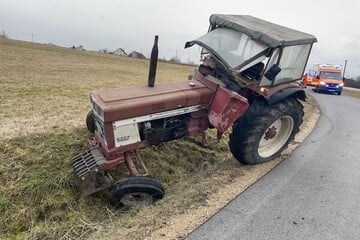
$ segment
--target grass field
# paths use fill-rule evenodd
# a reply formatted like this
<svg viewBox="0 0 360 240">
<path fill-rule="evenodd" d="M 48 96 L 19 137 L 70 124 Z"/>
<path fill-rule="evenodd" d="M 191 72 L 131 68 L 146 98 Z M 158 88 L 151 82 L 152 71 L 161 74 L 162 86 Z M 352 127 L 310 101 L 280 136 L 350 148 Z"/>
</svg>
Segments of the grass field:
<svg viewBox="0 0 360 240">
<path fill-rule="evenodd" d="M 123 57 L 101 54 L 31 43 L 1 39 L 0 46 L 0 62 L 1 104 L 0 115 L 1 123 L 0 136 L 9 137 L 34 133 L 45 132 L 52 128 L 67 128 L 71 126 L 75 127 L 82 123 L 85 112 L 89 110 L 88 95 L 91 90 L 104 88 L 125 86 L 146 83 L 148 71 L 148 61 Z M 193 67 L 162 63 L 158 63 L 157 82 L 183 79 L 193 71 Z"/>
<path fill-rule="evenodd" d="M 140 239 L 149 238 L 154 231 L 161 229 L 170 224 L 169 219 L 210 204 L 211 196 L 226 186 L 244 177 L 243 184 L 266 173 L 278 161 L 256 166 L 245 166 L 238 163 L 229 153 L 226 135 L 219 144 L 211 148 L 200 147 L 198 138 L 190 138 L 162 144 L 142 150 L 141 154 L 153 176 L 161 181 L 166 189 L 166 197 L 161 201 L 151 206 L 116 209 L 108 203 L 107 192 L 101 192 L 89 197 L 82 197 L 78 190 L 74 185 L 70 159 L 86 148 L 85 140 L 89 135 L 84 125 L 84 118 L 89 108 L 88 94 L 91 90 L 112 87 L 145 84 L 148 72 L 148 61 L 69 49 L 53 46 L 10 40 L 0 39 L 0 95 L 1 99 L 0 118 L 0 239 L 12 238 L 19 239 L 60 239 L 111 238 L 112 234 L 114 239 Z M 193 67 L 159 62 L 156 82 L 185 79 L 194 71 Z M 113 175 L 119 180 L 128 173 L 121 166 Z M 312 104 L 305 103 L 305 116 L 314 109 Z"/>
</svg>

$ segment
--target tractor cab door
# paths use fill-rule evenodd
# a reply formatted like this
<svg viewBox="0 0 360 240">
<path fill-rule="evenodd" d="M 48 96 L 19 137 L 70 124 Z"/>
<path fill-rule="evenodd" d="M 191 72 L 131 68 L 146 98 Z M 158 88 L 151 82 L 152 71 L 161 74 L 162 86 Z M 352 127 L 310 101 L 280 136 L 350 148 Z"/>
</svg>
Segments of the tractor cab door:
<svg viewBox="0 0 360 240">
<path fill-rule="evenodd" d="M 297 45 L 281 47 L 277 48 L 274 50 L 266 67 L 264 76 L 262 78 L 259 85 L 262 86 L 271 86 L 289 82 L 296 81 L 302 79 L 306 64 L 311 50 L 312 44 L 304 44 L 302 45 Z"/>
</svg>

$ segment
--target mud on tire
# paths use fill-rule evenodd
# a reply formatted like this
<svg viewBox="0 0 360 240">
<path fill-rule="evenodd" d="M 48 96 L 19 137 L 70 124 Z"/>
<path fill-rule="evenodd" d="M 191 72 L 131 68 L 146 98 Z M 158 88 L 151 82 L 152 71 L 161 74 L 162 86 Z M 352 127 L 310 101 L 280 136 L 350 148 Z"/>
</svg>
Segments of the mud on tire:
<svg viewBox="0 0 360 240">
<path fill-rule="evenodd" d="M 299 130 L 304 112 L 301 104 L 296 98 L 290 97 L 274 105 L 270 106 L 263 100 L 259 99 L 255 100 L 243 116 L 234 124 L 232 133 L 230 135 L 229 147 L 234 157 L 240 162 L 246 164 L 256 164 L 269 161 L 280 155 L 282 151 L 294 137 Z"/>
</svg>

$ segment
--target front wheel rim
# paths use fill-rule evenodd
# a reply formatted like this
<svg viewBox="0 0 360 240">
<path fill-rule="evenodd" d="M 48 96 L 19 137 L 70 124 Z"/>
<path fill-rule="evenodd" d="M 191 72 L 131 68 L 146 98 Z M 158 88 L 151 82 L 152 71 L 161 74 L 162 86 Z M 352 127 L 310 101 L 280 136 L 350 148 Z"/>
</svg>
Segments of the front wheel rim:
<svg viewBox="0 0 360 240">
<path fill-rule="evenodd" d="M 267 158 L 272 156 L 278 152 L 287 142 L 293 130 L 294 126 L 294 121 L 292 117 L 288 116 L 282 116 L 272 123 L 265 131 L 261 138 L 259 143 L 258 152 L 259 156 L 263 158 Z"/>
<path fill-rule="evenodd" d="M 138 205 L 145 205 L 149 204 L 153 202 L 153 197 L 151 194 L 143 192 L 133 192 L 135 193 L 124 194 L 126 195 L 122 196 L 121 201 L 122 204 L 127 206 Z"/>
</svg>

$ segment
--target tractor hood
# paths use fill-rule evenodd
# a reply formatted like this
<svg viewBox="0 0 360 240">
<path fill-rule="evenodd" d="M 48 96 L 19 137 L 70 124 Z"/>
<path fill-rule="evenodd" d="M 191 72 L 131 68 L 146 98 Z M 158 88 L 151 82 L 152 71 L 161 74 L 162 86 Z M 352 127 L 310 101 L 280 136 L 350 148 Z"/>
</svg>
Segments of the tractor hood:
<svg viewBox="0 0 360 240">
<path fill-rule="evenodd" d="M 186 109 L 192 106 L 198 106 L 198 108 L 207 109 L 214 92 L 199 82 L 196 82 L 196 85 L 190 85 L 188 81 L 183 81 L 181 82 L 171 82 L 158 84 L 156 87 L 152 88 L 145 86 L 136 86 L 125 88 L 99 90 L 91 92 L 90 96 L 94 113 L 104 122 L 110 122 L 118 120 L 122 120 L 152 114 L 159 113 L 175 109 Z"/>
</svg>

